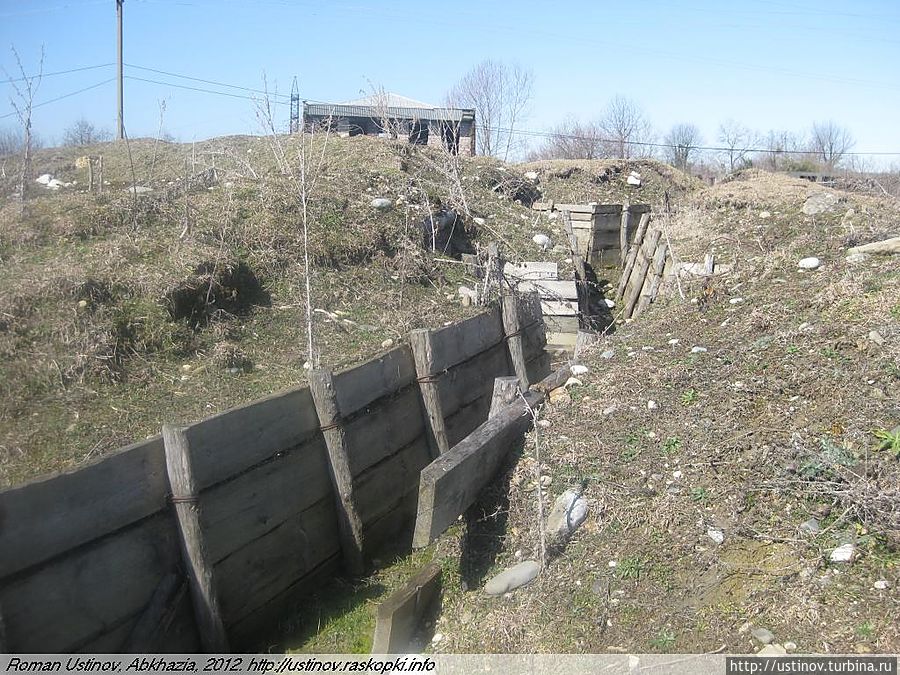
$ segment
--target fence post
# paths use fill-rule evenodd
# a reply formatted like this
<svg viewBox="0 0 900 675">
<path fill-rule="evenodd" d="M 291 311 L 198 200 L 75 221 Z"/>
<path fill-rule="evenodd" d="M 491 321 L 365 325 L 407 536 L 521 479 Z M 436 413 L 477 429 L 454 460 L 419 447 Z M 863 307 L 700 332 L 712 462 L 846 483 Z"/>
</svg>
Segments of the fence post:
<svg viewBox="0 0 900 675">
<path fill-rule="evenodd" d="M 490 409 L 488 418 L 490 419 L 496 416 L 502 407 L 514 401 L 519 393 L 519 380 L 517 376 L 495 377 Z"/>
<path fill-rule="evenodd" d="M 419 385 L 426 412 L 426 418 L 430 431 L 430 442 L 434 443 L 433 454 L 437 456 L 445 453 L 450 449 L 437 380 L 441 374 L 432 372 L 433 368 L 432 332 L 426 329 L 417 329 L 410 332 L 410 342 L 414 357 Z"/>
<path fill-rule="evenodd" d="M 206 549 L 200 522 L 199 491 L 193 475 L 189 444 L 184 428 L 166 424 L 162 428 L 165 450 L 167 470 L 172 491 L 172 501 L 178 521 L 181 548 L 193 601 L 194 612 L 202 645 L 208 653 L 225 653 L 229 651 L 227 636 L 215 587 L 213 566 Z"/>
<path fill-rule="evenodd" d="M 335 393 L 332 372 L 316 368 L 309 373 L 310 388 L 329 455 L 330 474 L 336 494 L 341 545 L 346 571 L 353 576 L 364 573 L 363 540 L 362 524 L 356 506 L 346 438 L 341 424 L 342 420 Z"/>
<path fill-rule="evenodd" d="M 502 314 L 503 326 L 509 353 L 514 372 L 518 377 L 522 390 L 526 391 L 529 386 L 526 364 L 523 346 L 522 329 L 519 311 L 519 302 L 516 294 L 506 290 L 501 297 Z"/>
</svg>

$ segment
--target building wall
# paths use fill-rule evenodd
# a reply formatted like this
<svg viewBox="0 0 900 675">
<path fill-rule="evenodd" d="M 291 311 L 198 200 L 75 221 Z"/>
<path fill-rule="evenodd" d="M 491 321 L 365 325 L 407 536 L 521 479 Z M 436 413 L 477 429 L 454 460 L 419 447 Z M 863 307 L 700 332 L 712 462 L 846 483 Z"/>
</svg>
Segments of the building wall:
<svg viewBox="0 0 900 675">
<path fill-rule="evenodd" d="M 303 129 L 308 132 L 314 129 L 321 129 L 328 125 L 330 119 L 331 130 L 343 137 L 361 134 L 379 136 L 383 131 L 378 121 L 370 118 L 349 118 L 345 117 L 329 118 L 323 116 L 305 115 L 303 121 Z M 457 151 L 462 156 L 475 156 L 475 126 L 473 122 L 465 121 L 458 124 L 459 136 Z M 426 144 L 433 147 L 441 147 L 443 143 L 442 123 L 433 121 L 427 124 L 428 135 Z M 409 141 L 411 132 L 415 124 L 414 120 L 396 120 L 391 124 L 402 134 L 400 138 Z M 455 123 L 448 123 L 451 127 Z"/>
</svg>

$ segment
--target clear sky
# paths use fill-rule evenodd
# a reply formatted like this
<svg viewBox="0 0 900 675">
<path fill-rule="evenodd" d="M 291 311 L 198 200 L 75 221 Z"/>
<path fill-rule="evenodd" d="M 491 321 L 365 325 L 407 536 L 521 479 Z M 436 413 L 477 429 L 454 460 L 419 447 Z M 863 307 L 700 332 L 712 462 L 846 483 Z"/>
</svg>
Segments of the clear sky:
<svg viewBox="0 0 900 675">
<path fill-rule="evenodd" d="M 519 64 L 535 72 L 534 101 L 525 128 L 543 131 L 570 114 L 585 120 L 597 117 L 610 97 L 619 93 L 640 103 L 660 135 L 676 122 L 692 122 L 700 128 L 707 144 L 716 144 L 717 125 L 729 117 L 763 133 L 773 128 L 804 132 L 816 120 L 832 119 L 852 130 L 858 151 L 900 152 L 900 3 L 896 0 L 754 0 L 616 1 L 458 0 L 446 3 L 398 0 L 125 0 L 125 125 L 131 137 L 156 135 L 160 101 L 165 100 L 164 128 L 182 142 L 235 133 L 259 133 L 249 92 L 142 70 L 137 66 L 255 89 L 262 88 L 263 78 L 285 98 L 280 110 L 286 127 L 291 80 L 297 75 L 302 98 L 330 101 L 353 99 L 378 87 L 439 105 L 451 84 L 485 57 Z M 45 49 L 45 73 L 103 64 L 103 68 L 45 77 L 36 99 L 41 103 L 115 77 L 116 49 L 115 0 L 0 0 L 0 63 L 12 77 L 18 73 L 8 45 L 18 48 L 27 71 L 34 71 L 42 44 Z M 115 128 L 115 82 L 110 82 L 35 110 L 35 128 L 48 142 L 59 141 L 66 126 L 80 116 L 110 130 Z M 235 94 L 231 97 L 179 88 L 175 84 Z M 0 116 L 12 111 L 6 95 L 0 102 Z M 0 128 L 15 125 L 14 117 L 0 118 Z M 900 164 L 900 154 L 879 161 Z M 12 89 L 2 76 L 5 94 Z"/>
</svg>

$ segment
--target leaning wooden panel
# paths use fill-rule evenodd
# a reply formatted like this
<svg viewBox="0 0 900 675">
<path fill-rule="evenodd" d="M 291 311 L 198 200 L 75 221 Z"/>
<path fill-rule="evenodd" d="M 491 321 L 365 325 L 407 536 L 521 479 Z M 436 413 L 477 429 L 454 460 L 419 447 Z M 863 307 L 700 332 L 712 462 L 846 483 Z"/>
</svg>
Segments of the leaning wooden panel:
<svg viewBox="0 0 900 675">
<path fill-rule="evenodd" d="M 660 241 L 657 247 L 642 290 L 639 297 L 633 316 L 639 315 L 649 304 L 655 300 L 663 274 L 667 258 L 668 247 L 665 242 Z"/>
<path fill-rule="evenodd" d="M 393 593 L 376 609 L 376 626 L 373 639 L 372 654 L 409 653 L 412 641 L 424 618 L 438 607 L 441 588 L 441 566 L 431 562 L 414 575 L 404 586 Z"/>
<path fill-rule="evenodd" d="M 216 566 L 219 596 L 225 625 L 229 627 L 271 600 L 323 563 L 340 552 L 334 501 L 328 497 L 275 528 L 249 546 L 234 553 Z"/>
<path fill-rule="evenodd" d="M 333 378 L 338 407 L 342 415 L 346 417 L 374 402 L 379 398 L 393 394 L 411 384 L 416 378 L 415 364 L 410 346 L 402 345 L 378 357 L 358 366 L 334 374 Z"/>
<path fill-rule="evenodd" d="M 365 414 L 356 417 L 344 425 L 351 475 L 355 477 L 373 465 L 385 459 L 420 436 L 425 437 L 426 429 L 417 387 L 409 386 L 393 397 L 382 399 Z"/>
<path fill-rule="evenodd" d="M 215 563 L 259 538 L 292 517 L 331 495 L 331 481 L 328 474 L 327 453 L 323 439 L 317 435 L 310 441 L 288 451 L 230 481 L 214 486 L 203 493 L 201 517 L 208 553 Z"/>
<path fill-rule="evenodd" d="M 450 526 L 473 502 L 486 483 L 491 480 L 512 446 L 519 441 L 532 420 L 523 401 L 518 401 L 504 409 L 496 416 L 488 420 L 450 450 L 421 471 L 417 516 L 413 544 L 416 548 L 427 546 Z M 525 395 L 531 405 L 536 405 L 543 398 L 541 394 L 530 392 Z"/>
<path fill-rule="evenodd" d="M 73 471 L 45 478 L 0 492 L 0 578 L 47 560 L 68 550 L 126 526 L 165 508 L 168 489 L 163 443 L 159 436 L 122 449 L 96 462 Z"/>
<path fill-rule="evenodd" d="M 661 234 L 660 230 L 653 230 L 648 233 L 640 250 L 623 298 L 623 309 L 625 318 L 631 317 L 646 279 L 648 270 L 652 261 L 659 243 Z"/>
<path fill-rule="evenodd" d="M 499 308 L 494 308 L 474 317 L 431 332 L 431 353 L 430 364 L 432 373 L 438 373 L 463 362 L 499 343 L 503 338 L 503 329 Z"/>
<path fill-rule="evenodd" d="M 319 430 L 319 422 L 308 387 L 302 387 L 268 397 L 241 407 L 235 408 L 186 427 L 185 432 L 191 451 L 191 460 L 197 483 L 201 490 L 239 473 L 267 459 L 286 448 L 297 446 Z"/>
<path fill-rule="evenodd" d="M 3 609 L 10 651 L 22 653 L 78 652 L 83 645 L 100 638 L 140 614 L 153 594 L 160 579 L 181 564 L 173 518 L 167 514 L 159 514 L 114 535 L 86 545 L 35 570 L 4 583 L 0 591 L 0 605 Z"/>
</svg>

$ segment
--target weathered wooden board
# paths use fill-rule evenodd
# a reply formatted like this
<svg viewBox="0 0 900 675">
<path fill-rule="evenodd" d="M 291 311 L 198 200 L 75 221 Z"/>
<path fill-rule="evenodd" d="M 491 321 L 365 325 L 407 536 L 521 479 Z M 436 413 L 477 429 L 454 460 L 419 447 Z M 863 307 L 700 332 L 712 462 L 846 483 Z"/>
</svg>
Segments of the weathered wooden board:
<svg viewBox="0 0 900 675">
<path fill-rule="evenodd" d="M 78 470 L 35 481 L 0 492 L 0 578 L 34 565 L 142 519 L 165 508 L 168 485 L 163 444 L 159 436 L 122 449 Z"/>
<path fill-rule="evenodd" d="M 638 315 L 644 311 L 651 302 L 655 301 L 663 275 L 667 259 L 668 247 L 664 241 L 660 241 L 657 247 L 641 292 L 633 315 Z"/>
<path fill-rule="evenodd" d="M 577 286 L 575 280 L 534 280 L 532 281 L 523 281 L 518 284 L 518 290 L 521 292 L 537 291 L 541 297 L 556 300 L 577 300 Z"/>
<path fill-rule="evenodd" d="M 523 280 L 536 279 L 556 279 L 558 276 L 558 264 L 554 262 L 531 262 L 513 263 L 507 262 L 504 266 L 503 271 L 505 276 Z"/>
<path fill-rule="evenodd" d="M 464 363 L 452 368 L 441 376 L 437 384 L 445 419 L 470 402 L 492 392 L 494 378 L 512 374 L 505 344 L 499 344 Z"/>
<path fill-rule="evenodd" d="M 458 443 L 488 418 L 490 406 L 490 396 L 484 395 L 460 409 L 453 415 L 447 419 L 447 427 L 448 439 L 451 445 Z"/>
<path fill-rule="evenodd" d="M 327 453 L 323 438 L 315 436 L 312 440 L 245 473 L 230 481 L 215 486 L 202 493 L 201 520 L 210 557 L 216 564 L 232 553 L 253 542 L 279 525 L 331 495 L 331 482 L 328 474 Z"/>
<path fill-rule="evenodd" d="M 416 524 L 413 540 L 414 547 L 425 547 L 450 526 L 473 502 L 486 483 L 491 480 L 512 446 L 521 439 L 524 432 L 531 424 L 531 417 L 527 412 L 524 402 L 518 400 L 484 423 L 449 451 L 424 468 L 421 472 Z M 537 405 L 543 398 L 542 394 L 529 392 L 525 395 L 531 405 Z"/>
<path fill-rule="evenodd" d="M 422 438 L 365 472 L 354 483 L 358 511 L 364 527 L 390 512 L 395 504 L 399 502 L 407 491 L 408 487 L 416 484 L 419 471 L 431 461 L 426 440 Z"/>
<path fill-rule="evenodd" d="M 578 301 L 561 301 L 544 299 L 541 303 L 542 310 L 545 321 L 549 324 L 553 319 L 553 317 L 564 316 L 577 316 L 579 311 Z"/>
<path fill-rule="evenodd" d="M 268 397 L 228 411 L 186 427 L 185 432 L 191 451 L 191 460 L 198 485 L 202 489 L 238 474 L 286 449 L 300 444 L 313 434 L 318 433 L 319 422 L 308 387 L 302 387 Z"/>
<path fill-rule="evenodd" d="M 354 478 L 368 468 L 395 453 L 398 449 L 411 443 L 420 436 L 424 438 L 426 430 L 417 387 L 409 386 L 390 399 L 383 399 L 366 414 L 357 417 L 346 424 L 344 428 L 351 473 Z"/>
<path fill-rule="evenodd" d="M 416 371 L 412 352 L 408 345 L 401 345 L 376 358 L 358 366 L 334 374 L 333 379 L 339 412 L 344 418 L 384 396 L 390 395 L 411 384 L 416 379 Z"/>
<path fill-rule="evenodd" d="M 229 627 L 229 640 L 235 651 L 247 653 L 263 653 L 270 649 L 278 626 L 283 625 L 287 622 L 306 619 L 308 615 L 304 610 L 303 601 L 311 594 L 323 588 L 340 572 L 341 556 L 338 551 L 314 569 L 308 572 L 266 603 L 245 614 Z"/>
<path fill-rule="evenodd" d="M 582 212 L 570 211 L 570 217 L 573 222 L 573 226 L 579 226 L 575 223 L 587 222 L 589 223 L 593 222 L 594 216 L 593 212 Z"/>
<path fill-rule="evenodd" d="M 334 501 L 330 495 L 303 512 L 282 523 L 248 546 L 234 553 L 216 565 L 216 574 L 219 584 L 218 593 L 226 626 L 230 626 L 279 595 L 340 550 Z"/>
<path fill-rule="evenodd" d="M 372 654 L 380 654 L 411 653 L 411 642 L 420 629 L 424 617 L 434 611 L 439 603 L 441 586 L 441 567 L 436 563 L 430 563 L 414 575 L 404 586 L 393 593 L 376 609 L 376 624 L 373 640 Z"/>
<path fill-rule="evenodd" d="M 655 229 L 648 232 L 641 247 L 633 269 L 625 289 L 623 300 L 623 311 L 626 318 L 631 317 L 646 279 L 647 273 L 656 251 L 661 235 L 660 231 Z"/>
<path fill-rule="evenodd" d="M 10 651 L 22 653 L 78 652 L 82 645 L 98 639 L 140 613 L 151 597 L 160 579 L 181 564 L 174 521 L 168 513 L 151 517 L 112 536 L 101 539 L 55 559 L 34 572 L 17 577 L 0 587 L 0 604 L 3 608 Z"/>
<path fill-rule="evenodd" d="M 432 373 L 438 373 L 466 361 L 497 344 L 503 339 L 503 330 L 499 307 L 490 310 L 458 323 L 433 331 L 431 347 L 432 351 L 430 360 Z"/>
</svg>

